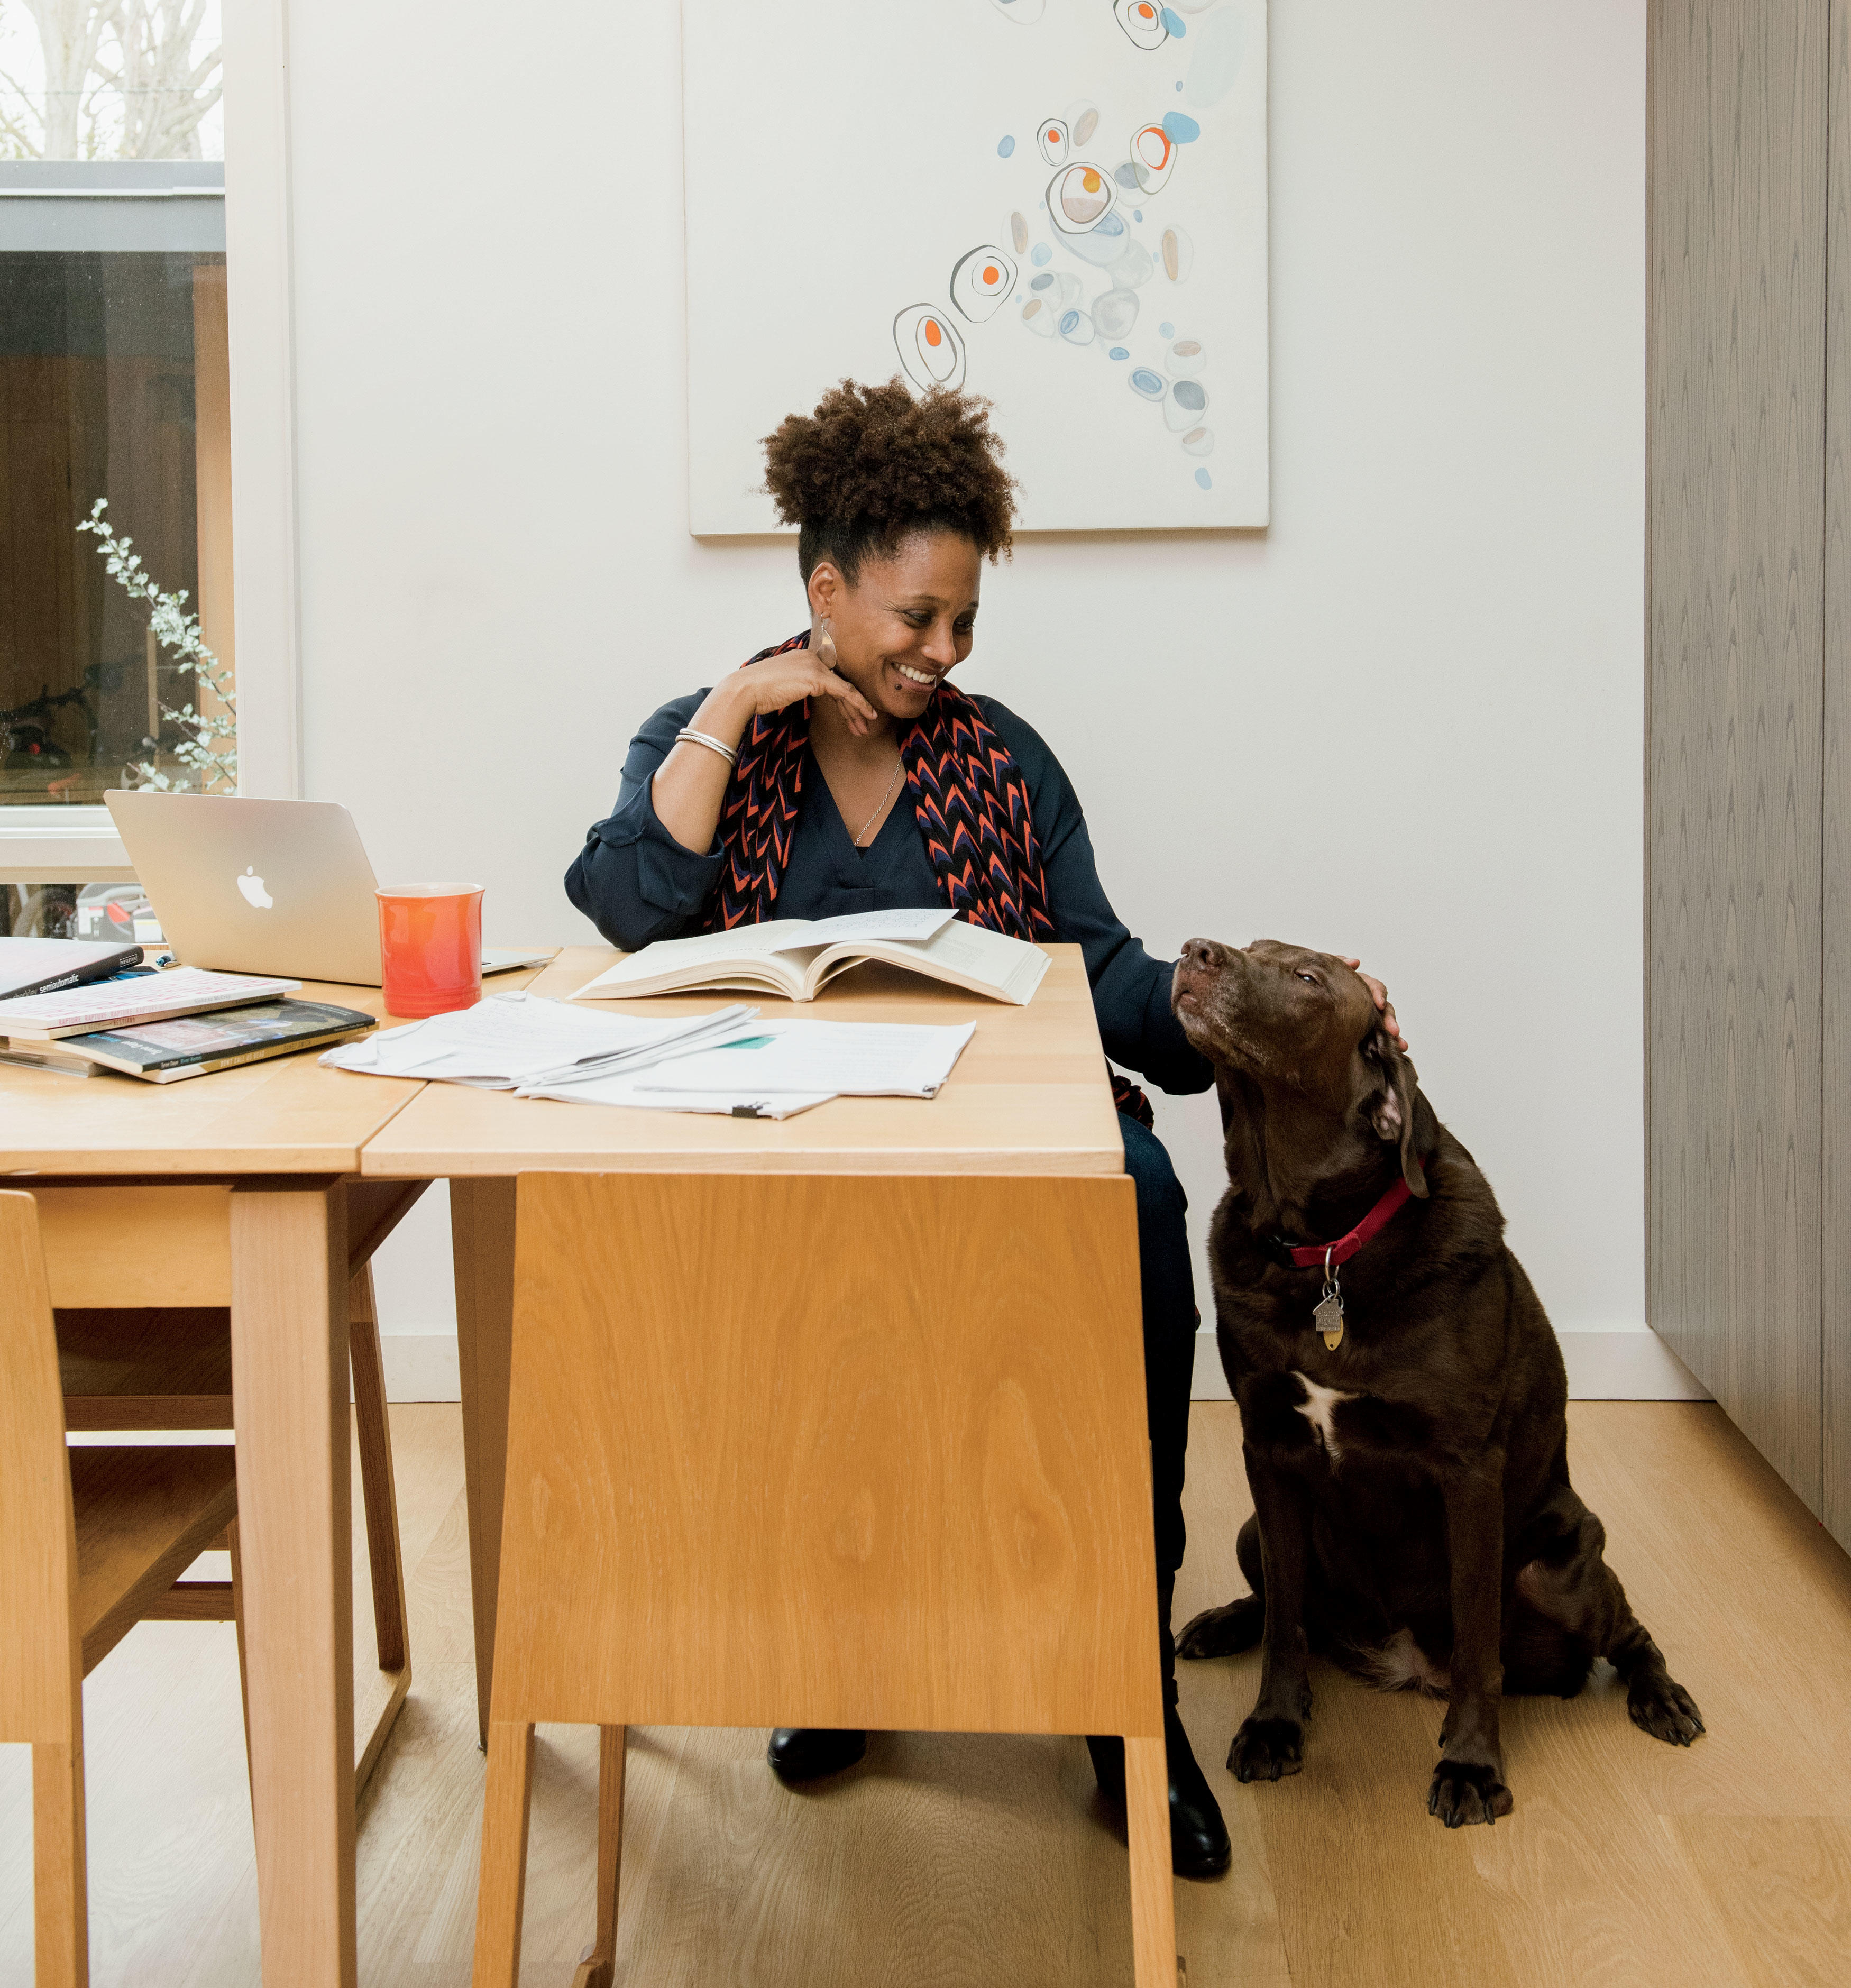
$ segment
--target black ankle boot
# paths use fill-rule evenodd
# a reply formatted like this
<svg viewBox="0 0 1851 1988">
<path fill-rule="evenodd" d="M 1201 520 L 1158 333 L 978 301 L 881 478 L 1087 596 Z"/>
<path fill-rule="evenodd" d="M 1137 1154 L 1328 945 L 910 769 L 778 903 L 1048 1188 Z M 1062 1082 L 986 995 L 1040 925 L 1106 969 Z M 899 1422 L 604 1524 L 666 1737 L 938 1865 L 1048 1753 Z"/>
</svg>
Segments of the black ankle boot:
<svg viewBox="0 0 1851 1988">
<path fill-rule="evenodd" d="M 1199 1767 L 1174 1702 L 1166 1706 L 1165 1733 L 1173 1865 L 1175 1875 L 1211 1878 L 1224 1874 L 1231 1864 L 1231 1842 L 1218 1803 Z"/>
<path fill-rule="evenodd" d="M 867 1736 L 865 1731 L 826 1729 L 775 1729 L 771 1735 L 767 1757 L 774 1772 L 787 1784 L 806 1782 L 839 1773 L 860 1760 L 866 1754 Z"/>
<path fill-rule="evenodd" d="M 1160 1654 L 1164 1700 L 1164 1732 L 1174 1874 L 1182 1877 L 1208 1878 L 1221 1875 L 1231 1863 L 1231 1844 L 1220 1807 L 1197 1762 L 1177 1708 L 1174 1643 L 1170 1625 L 1174 1576 L 1160 1573 L 1158 1581 Z M 1088 1736 L 1087 1743 L 1101 1791 L 1122 1807 L 1125 1800 L 1125 1767 L 1122 1738 Z"/>
<path fill-rule="evenodd" d="M 1231 1844 L 1218 1804 L 1199 1767 L 1174 1705 L 1166 1706 L 1164 1723 L 1173 1869 L 1175 1875 L 1199 1878 L 1220 1876 L 1231 1863 Z M 1087 1743 L 1100 1790 L 1120 1807 L 1125 1802 L 1124 1742 L 1118 1737 L 1089 1736 Z"/>
</svg>

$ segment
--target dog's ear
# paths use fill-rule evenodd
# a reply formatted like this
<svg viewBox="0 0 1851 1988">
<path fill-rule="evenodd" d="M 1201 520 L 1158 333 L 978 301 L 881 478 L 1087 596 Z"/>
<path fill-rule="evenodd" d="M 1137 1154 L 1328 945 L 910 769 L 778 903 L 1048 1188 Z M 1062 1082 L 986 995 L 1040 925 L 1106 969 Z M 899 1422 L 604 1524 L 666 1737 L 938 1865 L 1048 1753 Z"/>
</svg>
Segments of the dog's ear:
<svg viewBox="0 0 1851 1988">
<path fill-rule="evenodd" d="M 1377 1027 L 1363 1046 L 1363 1054 L 1370 1084 L 1363 1106 L 1364 1117 L 1375 1137 L 1397 1146 L 1403 1179 L 1412 1195 L 1425 1199 L 1428 1192 L 1421 1160 L 1437 1134 L 1437 1122 L 1418 1089 L 1417 1074 L 1409 1057 L 1396 1046 L 1385 1030 Z"/>
</svg>

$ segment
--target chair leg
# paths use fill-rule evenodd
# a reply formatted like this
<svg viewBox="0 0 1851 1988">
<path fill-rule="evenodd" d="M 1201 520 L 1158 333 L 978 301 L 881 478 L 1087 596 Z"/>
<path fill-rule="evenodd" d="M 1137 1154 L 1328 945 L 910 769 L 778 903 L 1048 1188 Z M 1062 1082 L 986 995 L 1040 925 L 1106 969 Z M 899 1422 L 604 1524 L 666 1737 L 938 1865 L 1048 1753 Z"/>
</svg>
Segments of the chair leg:
<svg viewBox="0 0 1851 1988">
<path fill-rule="evenodd" d="M 1173 1878 L 1168 1804 L 1168 1776 L 1164 1739 L 1126 1738 L 1125 1743 L 1127 1814 L 1135 1982 L 1137 1988 L 1176 1988 L 1178 1963 L 1174 1930 Z"/>
<path fill-rule="evenodd" d="M 34 1843 L 34 1918 L 35 1950 L 35 1988 L 86 1988 L 88 1982 L 86 1879 L 83 1757 L 80 1746 L 58 1743 L 36 1743 L 32 1751 Z"/>
<path fill-rule="evenodd" d="M 627 1729 L 620 1725 L 600 1726 L 597 1858 L 596 1930 L 595 1944 L 573 1977 L 573 1988 L 613 1988 L 616 1931 L 619 1904 L 622 1816 L 625 1777 Z"/>
<path fill-rule="evenodd" d="M 241 1703 L 245 1744 L 248 1780 L 250 1770 L 250 1738 L 251 1730 L 246 1655 L 242 1569 L 239 1529 L 235 1517 L 226 1528 L 225 1541 L 230 1562 L 232 1615 L 235 1633 L 240 1676 Z"/>
<path fill-rule="evenodd" d="M 350 1350 L 380 1669 L 387 1672 L 401 1671 L 408 1663 L 404 1587 L 388 1415 L 370 1263 L 354 1273 L 350 1289 Z"/>
<path fill-rule="evenodd" d="M 528 1723 L 491 1721 L 489 1730 L 475 1945 L 471 1979 L 474 1988 L 517 1988 L 530 1801 L 534 1726 Z"/>
</svg>

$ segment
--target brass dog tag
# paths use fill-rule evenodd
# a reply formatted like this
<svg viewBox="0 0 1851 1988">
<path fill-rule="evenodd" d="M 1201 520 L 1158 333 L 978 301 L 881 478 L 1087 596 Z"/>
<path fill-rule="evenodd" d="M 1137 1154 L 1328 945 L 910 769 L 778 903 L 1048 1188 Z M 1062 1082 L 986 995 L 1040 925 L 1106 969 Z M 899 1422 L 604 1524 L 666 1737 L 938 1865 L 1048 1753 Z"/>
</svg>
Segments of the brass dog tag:
<svg viewBox="0 0 1851 1988">
<path fill-rule="evenodd" d="M 1344 1333 L 1344 1311 L 1341 1295 L 1335 1287 L 1328 1287 L 1313 1312 L 1313 1324 L 1322 1335 L 1327 1350 L 1333 1351 L 1340 1345 Z"/>
</svg>

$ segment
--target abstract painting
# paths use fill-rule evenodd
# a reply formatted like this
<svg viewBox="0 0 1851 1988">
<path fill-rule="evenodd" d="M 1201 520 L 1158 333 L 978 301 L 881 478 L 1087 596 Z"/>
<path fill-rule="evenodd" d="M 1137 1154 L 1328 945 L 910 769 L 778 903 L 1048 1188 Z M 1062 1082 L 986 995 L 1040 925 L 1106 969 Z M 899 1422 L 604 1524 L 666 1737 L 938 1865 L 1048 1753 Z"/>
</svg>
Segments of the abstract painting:
<svg viewBox="0 0 1851 1988">
<path fill-rule="evenodd" d="M 775 529 L 763 482 L 760 438 L 842 377 L 971 389 L 990 399 L 1020 491 L 1022 529 L 1262 526 L 1268 517 L 1265 0 L 684 0 L 684 49 L 691 530 L 707 536 Z"/>
</svg>

